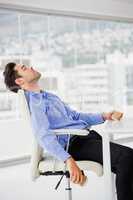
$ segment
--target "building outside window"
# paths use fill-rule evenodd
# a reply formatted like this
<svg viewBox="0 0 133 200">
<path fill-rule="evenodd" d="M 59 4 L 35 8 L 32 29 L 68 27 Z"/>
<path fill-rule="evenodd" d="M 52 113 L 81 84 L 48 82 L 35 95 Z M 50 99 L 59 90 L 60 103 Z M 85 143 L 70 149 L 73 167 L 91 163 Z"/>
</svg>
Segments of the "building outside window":
<svg viewBox="0 0 133 200">
<path fill-rule="evenodd" d="M 7 91 L 3 82 L 2 72 L 6 63 L 10 61 L 18 63 L 23 63 L 32 66 L 38 70 L 41 71 L 42 75 L 40 82 L 44 90 L 47 90 L 57 94 L 67 103 L 74 108 L 86 112 L 90 112 L 101 111 L 101 105 L 106 106 L 114 104 L 115 105 L 123 105 L 127 107 L 127 109 L 133 106 L 133 23 L 127 23 L 99 20 L 94 20 L 60 16 L 35 14 L 0 10 L 0 25 L 2 28 L 0 34 L 0 120 L 14 118 L 15 119 L 19 117 L 19 110 L 17 107 L 17 95 Z"/>
</svg>

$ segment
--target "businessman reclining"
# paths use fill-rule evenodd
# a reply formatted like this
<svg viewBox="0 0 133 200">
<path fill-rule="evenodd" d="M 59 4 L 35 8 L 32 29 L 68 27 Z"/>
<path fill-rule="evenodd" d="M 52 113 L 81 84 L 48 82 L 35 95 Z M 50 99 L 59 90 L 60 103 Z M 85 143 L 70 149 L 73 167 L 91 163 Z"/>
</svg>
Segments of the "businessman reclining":
<svg viewBox="0 0 133 200">
<path fill-rule="evenodd" d="M 32 124 L 35 131 L 36 136 L 40 145 L 44 148 L 51 154 L 57 158 L 63 161 L 67 164 L 70 174 L 70 178 L 73 183 L 83 185 L 85 181 L 85 175 L 81 173 L 80 169 L 76 164 L 75 160 L 90 160 L 98 162 L 101 164 L 103 163 L 102 152 L 102 138 L 97 132 L 93 130 L 86 136 L 71 136 L 69 148 L 68 152 L 66 151 L 66 147 L 68 136 L 66 135 L 62 135 L 57 137 L 52 131 L 52 129 L 65 128 L 84 129 L 84 128 L 88 129 L 92 125 L 96 125 L 102 123 L 106 120 L 113 120 L 113 116 L 114 117 L 120 120 L 122 116 L 122 113 L 114 111 L 115 112 L 101 113 L 94 113 L 96 114 L 88 113 L 78 112 L 72 109 L 67 105 L 56 95 L 46 91 L 42 91 L 38 83 L 39 78 L 41 77 L 41 73 L 40 73 L 31 67 L 20 64 L 12 63 L 8 63 L 5 67 L 3 74 L 5 83 L 7 88 L 13 92 L 17 92 L 20 88 L 24 90 L 27 98 L 31 114 Z M 112 172 L 116 174 L 116 182 L 117 196 L 118 200 L 133 200 L 133 149 L 128 147 L 110 142 L 111 154 L 111 168 Z"/>
</svg>

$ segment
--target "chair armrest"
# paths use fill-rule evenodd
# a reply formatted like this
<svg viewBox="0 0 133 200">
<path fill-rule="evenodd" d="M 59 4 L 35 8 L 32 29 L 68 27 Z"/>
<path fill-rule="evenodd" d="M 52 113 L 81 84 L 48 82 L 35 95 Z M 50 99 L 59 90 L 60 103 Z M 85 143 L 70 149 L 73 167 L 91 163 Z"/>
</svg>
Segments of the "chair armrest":
<svg viewBox="0 0 133 200">
<path fill-rule="evenodd" d="M 85 136 L 89 134 L 89 131 L 86 129 L 53 129 L 53 132 L 57 134 L 58 135 L 66 134 L 75 135 L 80 135 Z"/>
</svg>

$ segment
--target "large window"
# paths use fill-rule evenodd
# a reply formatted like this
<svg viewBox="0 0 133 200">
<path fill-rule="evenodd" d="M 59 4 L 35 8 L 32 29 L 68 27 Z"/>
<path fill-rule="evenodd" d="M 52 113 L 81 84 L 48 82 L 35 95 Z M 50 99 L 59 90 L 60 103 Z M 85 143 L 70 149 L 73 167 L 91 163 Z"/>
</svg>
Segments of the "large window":
<svg viewBox="0 0 133 200">
<path fill-rule="evenodd" d="M 94 20 L 79 18 L 49 15 L 45 15 L 18 12 L 12 11 L 0 10 L 0 97 L 0 125 L 1 129 L 0 152 L 0 159 L 5 160 L 6 159 L 30 154 L 30 149 L 31 137 L 29 133 L 30 131 L 26 125 L 19 112 L 19 103 L 17 95 L 7 90 L 4 84 L 2 73 L 6 64 L 11 61 L 18 63 L 23 63 L 27 65 L 32 66 L 41 72 L 40 84 L 44 90 L 47 90 L 58 95 L 67 103 L 72 107 L 80 111 L 87 112 L 99 112 L 105 110 L 111 105 L 118 108 L 126 107 L 132 115 L 133 99 L 133 23 L 125 23 L 112 21 Z"/>
<path fill-rule="evenodd" d="M 10 61 L 20 62 L 28 65 L 32 65 L 42 73 L 40 83 L 44 89 L 55 93 L 64 99 L 65 102 L 77 109 L 87 112 L 100 110 L 101 104 L 106 106 L 113 104 L 123 104 L 129 107 L 133 106 L 133 23 L 127 23 L 85 19 L 51 15 L 29 14 L 14 12 L 4 11 L 0 10 L 0 27 L 2 27 L 0 34 L 0 120 L 20 117 L 18 113 L 17 103 L 17 96 L 6 90 L 3 80 L 2 74 L 5 64 Z"/>
</svg>

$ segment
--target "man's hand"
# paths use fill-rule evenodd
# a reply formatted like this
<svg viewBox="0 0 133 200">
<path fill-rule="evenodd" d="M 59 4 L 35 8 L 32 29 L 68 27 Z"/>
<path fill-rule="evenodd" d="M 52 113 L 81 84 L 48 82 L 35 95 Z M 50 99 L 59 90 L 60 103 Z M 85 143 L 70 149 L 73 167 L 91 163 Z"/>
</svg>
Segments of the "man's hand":
<svg viewBox="0 0 133 200">
<path fill-rule="evenodd" d="M 103 116 L 104 120 L 119 120 L 123 117 L 123 113 L 121 112 L 115 111 L 114 111 L 107 113 L 103 113 Z"/>
<path fill-rule="evenodd" d="M 82 185 L 81 186 L 85 183 L 87 178 L 82 172 L 78 166 L 75 161 L 72 157 L 71 157 L 67 159 L 66 162 L 70 175 L 70 179 L 73 183 L 78 184 Z"/>
</svg>

